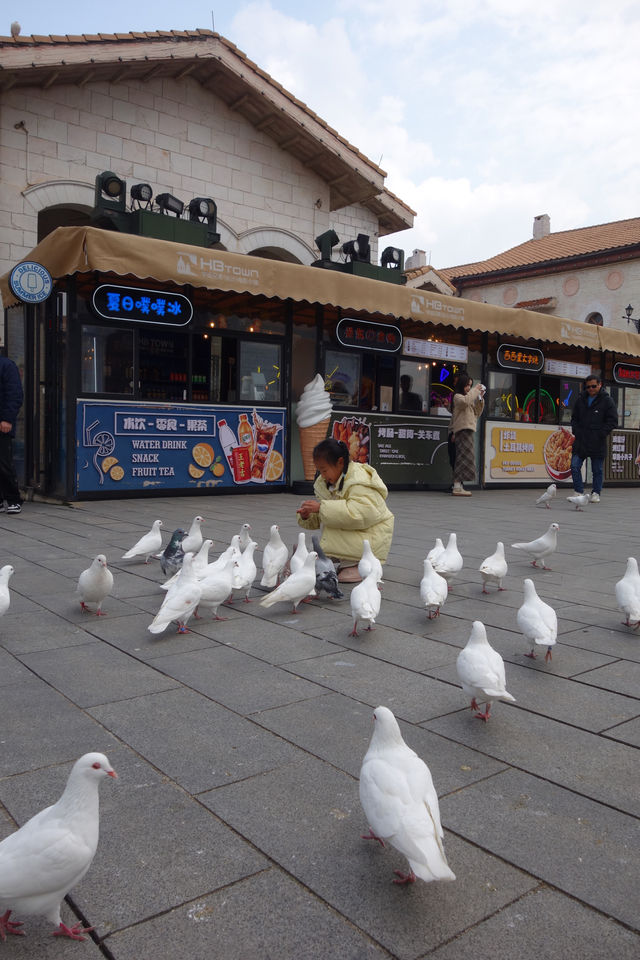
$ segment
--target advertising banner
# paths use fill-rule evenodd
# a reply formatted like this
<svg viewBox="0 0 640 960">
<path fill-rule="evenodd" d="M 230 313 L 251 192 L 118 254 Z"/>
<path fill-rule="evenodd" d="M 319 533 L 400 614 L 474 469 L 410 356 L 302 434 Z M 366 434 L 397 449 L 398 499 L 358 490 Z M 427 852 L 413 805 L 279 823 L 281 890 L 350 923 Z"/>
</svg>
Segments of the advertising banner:
<svg viewBox="0 0 640 960">
<path fill-rule="evenodd" d="M 413 417 L 369 414 L 341 416 L 334 414 L 329 435 L 347 444 L 352 459 L 358 462 L 369 463 L 377 469 L 384 482 L 392 485 L 451 484 L 451 468 L 448 461 L 447 442 L 449 418 L 439 420 Z"/>
<path fill-rule="evenodd" d="M 609 482 L 622 481 L 620 482 L 640 481 L 640 431 L 632 431 L 614 430 L 608 437 L 608 450 L 604 469 L 605 481 Z"/>
<path fill-rule="evenodd" d="M 133 402 L 86 401 L 78 400 L 76 412 L 76 493 L 97 492 L 107 495 L 117 492 L 139 490 L 166 490 L 250 486 L 282 486 L 287 482 L 284 456 L 286 419 L 283 408 L 243 408 L 205 405 L 153 404 Z"/>
<path fill-rule="evenodd" d="M 571 460 L 573 437 L 571 431 L 563 427 L 530 424 L 492 423 L 485 423 L 485 483 L 510 481 L 571 483 Z"/>
</svg>

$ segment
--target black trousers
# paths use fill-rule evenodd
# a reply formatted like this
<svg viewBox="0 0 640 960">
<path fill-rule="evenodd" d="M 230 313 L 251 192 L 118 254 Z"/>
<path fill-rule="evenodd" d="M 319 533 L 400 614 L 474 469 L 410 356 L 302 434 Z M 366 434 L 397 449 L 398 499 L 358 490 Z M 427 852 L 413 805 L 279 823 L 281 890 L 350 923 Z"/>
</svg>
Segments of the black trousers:
<svg viewBox="0 0 640 960">
<path fill-rule="evenodd" d="M 6 500 L 8 504 L 20 504 L 21 500 L 16 472 L 13 463 L 13 446 L 12 439 L 9 434 L 0 433 L 0 501 Z"/>
</svg>

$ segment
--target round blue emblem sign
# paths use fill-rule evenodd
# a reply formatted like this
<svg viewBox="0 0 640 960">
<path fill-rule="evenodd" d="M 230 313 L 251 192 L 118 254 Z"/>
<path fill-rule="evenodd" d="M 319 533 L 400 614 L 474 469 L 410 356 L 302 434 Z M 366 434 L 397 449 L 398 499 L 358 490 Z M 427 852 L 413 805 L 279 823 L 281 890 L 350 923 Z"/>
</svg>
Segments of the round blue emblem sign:
<svg viewBox="0 0 640 960">
<path fill-rule="evenodd" d="M 10 287 L 17 298 L 27 303 L 39 303 L 45 300 L 50 296 L 53 286 L 52 278 L 47 269 L 35 261 L 25 261 L 14 267 L 10 275 Z"/>
</svg>

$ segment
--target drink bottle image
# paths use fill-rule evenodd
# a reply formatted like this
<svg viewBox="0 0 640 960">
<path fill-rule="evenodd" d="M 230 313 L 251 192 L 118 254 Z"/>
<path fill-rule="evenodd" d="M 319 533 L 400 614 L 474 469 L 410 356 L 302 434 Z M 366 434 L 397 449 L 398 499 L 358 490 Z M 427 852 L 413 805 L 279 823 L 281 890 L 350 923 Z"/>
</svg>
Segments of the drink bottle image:
<svg viewBox="0 0 640 960">
<path fill-rule="evenodd" d="M 233 431 L 228 425 L 225 419 L 218 420 L 218 439 L 232 471 L 234 467 L 232 453 L 233 448 L 238 446 L 238 441 Z"/>
</svg>

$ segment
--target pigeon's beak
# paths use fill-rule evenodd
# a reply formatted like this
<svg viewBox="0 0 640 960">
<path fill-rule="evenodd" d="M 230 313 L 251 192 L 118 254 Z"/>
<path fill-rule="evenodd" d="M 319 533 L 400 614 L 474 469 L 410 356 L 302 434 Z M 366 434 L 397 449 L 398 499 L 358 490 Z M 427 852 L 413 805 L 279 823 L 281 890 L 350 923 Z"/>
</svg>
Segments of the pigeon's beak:
<svg viewBox="0 0 640 960">
<path fill-rule="evenodd" d="M 119 778 L 118 777 L 117 772 L 116 774 L 115 770 L 111 769 L 112 770 L 107 771 L 107 775 L 115 779 Z"/>
</svg>

